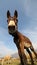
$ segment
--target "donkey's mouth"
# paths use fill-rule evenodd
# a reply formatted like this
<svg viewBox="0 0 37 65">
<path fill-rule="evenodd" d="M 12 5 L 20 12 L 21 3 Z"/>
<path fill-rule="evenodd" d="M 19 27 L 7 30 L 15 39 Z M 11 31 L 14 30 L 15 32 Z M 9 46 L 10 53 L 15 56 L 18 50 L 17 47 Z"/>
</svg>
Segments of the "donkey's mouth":
<svg viewBox="0 0 37 65">
<path fill-rule="evenodd" d="M 11 30 L 15 30 L 15 26 L 8 26 L 8 28 L 11 32 Z"/>
<path fill-rule="evenodd" d="M 8 26 L 8 30 L 9 34 L 13 34 L 15 31 L 15 26 Z"/>
</svg>

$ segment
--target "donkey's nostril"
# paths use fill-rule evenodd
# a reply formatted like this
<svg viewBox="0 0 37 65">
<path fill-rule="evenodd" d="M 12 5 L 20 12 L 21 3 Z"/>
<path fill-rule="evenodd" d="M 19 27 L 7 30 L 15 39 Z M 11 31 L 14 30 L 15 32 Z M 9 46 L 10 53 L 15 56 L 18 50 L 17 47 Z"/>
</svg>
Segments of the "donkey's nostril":
<svg viewBox="0 0 37 65">
<path fill-rule="evenodd" d="M 15 26 L 12 26 L 12 29 L 15 30 Z"/>
</svg>

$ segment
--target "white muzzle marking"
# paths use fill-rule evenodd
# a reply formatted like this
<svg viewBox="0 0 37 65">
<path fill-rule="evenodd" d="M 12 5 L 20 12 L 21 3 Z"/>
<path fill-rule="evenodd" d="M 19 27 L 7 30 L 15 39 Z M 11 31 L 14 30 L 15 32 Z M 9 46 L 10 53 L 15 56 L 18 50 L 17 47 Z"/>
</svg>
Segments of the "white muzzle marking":
<svg viewBox="0 0 37 65">
<path fill-rule="evenodd" d="M 8 25 L 9 26 L 15 26 L 15 22 L 12 20 L 11 19 Z"/>
</svg>

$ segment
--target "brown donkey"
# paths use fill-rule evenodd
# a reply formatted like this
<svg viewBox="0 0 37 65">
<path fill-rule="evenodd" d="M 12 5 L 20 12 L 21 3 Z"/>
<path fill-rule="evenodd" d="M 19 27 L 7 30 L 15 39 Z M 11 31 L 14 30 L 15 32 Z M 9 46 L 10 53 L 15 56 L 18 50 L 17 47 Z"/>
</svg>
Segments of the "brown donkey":
<svg viewBox="0 0 37 65">
<path fill-rule="evenodd" d="M 8 9 L 7 14 L 7 18 L 8 26 L 8 30 L 9 34 L 13 36 L 14 37 L 14 41 L 17 47 L 20 58 L 21 62 L 22 65 L 27 65 L 27 60 L 24 50 L 25 48 L 26 50 L 29 54 L 31 59 L 31 64 L 34 65 L 32 54 L 29 49 L 30 48 L 33 53 L 34 51 L 34 53 L 37 59 L 37 55 L 36 52 L 35 52 L 31 42 L 27 37 L 23 35 L 19 32 L 18 33 L 17 24 L 18 18 L 17 20 L 18 14 L 16 10 L 15 9 L 14 16 L 12 18 L 11 15 Z"/>
</svg>

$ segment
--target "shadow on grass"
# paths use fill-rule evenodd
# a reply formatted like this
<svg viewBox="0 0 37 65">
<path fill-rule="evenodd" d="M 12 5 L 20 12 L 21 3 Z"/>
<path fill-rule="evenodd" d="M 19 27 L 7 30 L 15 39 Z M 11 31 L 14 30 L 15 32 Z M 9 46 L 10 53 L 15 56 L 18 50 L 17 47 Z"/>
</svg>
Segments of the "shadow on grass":
<svg viewBox="0 0 37 65">
<path fill-rule="evenodd" d="M 32 65 L 30 61 L 27 65 Z M 37 65 L 37 62 L 35 62 L 34 65 Z M 20 65 L 21 65 L 21 63 L 17 64 Z"/>
</svg>

